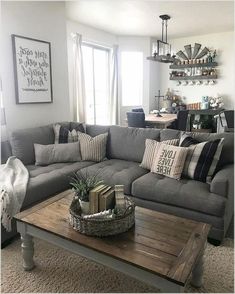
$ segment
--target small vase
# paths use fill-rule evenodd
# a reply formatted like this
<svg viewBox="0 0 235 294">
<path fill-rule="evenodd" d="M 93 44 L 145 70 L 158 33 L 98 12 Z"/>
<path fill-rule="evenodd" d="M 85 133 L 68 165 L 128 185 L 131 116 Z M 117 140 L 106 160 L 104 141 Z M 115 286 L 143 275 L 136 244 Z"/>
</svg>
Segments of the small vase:
<svg viewBox="0 0 235 294">
<path fill-rule="evenodd" d="M 85 215 L 90 214 L 90 203 L 85 201 L 83 201 L 79 199 L 79 201 L 81 208 L 83 214 Z"/>
</svg>

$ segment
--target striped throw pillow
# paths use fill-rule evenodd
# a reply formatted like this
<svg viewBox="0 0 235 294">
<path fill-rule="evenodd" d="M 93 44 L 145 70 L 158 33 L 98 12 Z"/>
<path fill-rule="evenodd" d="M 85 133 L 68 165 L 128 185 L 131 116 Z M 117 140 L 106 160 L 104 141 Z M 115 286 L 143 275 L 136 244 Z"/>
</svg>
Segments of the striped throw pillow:
<svg viewBox="0 0 235 294">
<path fill-rule="evenodd" d="M 150 139 L 146 139 L 145 144 L 145 150 L 142 161 L 140 165 L 140 167 L 150 170 L 151 170 L 151 168 L 153 161 L 155 150 L 159 145 L 160 144 L 158 141 Z M 163 143 L 176 146 L 179 144 L 179 139 L 174 139 L 170 140 L 162 141 L 162 143 Z"/>
<path fill-rule="evenodd" d="M 79 132 L 77 132 L 80 145 L 80 148 L 82 160 L 87 160 L 92 161 L 99 162 L 104 160 L 106 156 L 106 145 L 107 143 L 108 133 L 101 134 L 95 137 L 92 137 L 87 134 Z"/>
<path fill-rule="evenodd" d="M 220 157 L 223 145 L 224 138 L 218 139 L 211 141 L 201 142 L 201 143 L 192 137 L 186 134 L 181 136 L 180 142 L 180 146 L 184 147 L 188 147 L 188 155 L 187 155 L 184 167 L 183 174 L 185 176 L 192 179 L 204 182 L 209 182 L 211 181 Z"/>
<path fill-rule="evenodd" d="M 71 130 L 67 129 L 69 128 L 64 127 L 59 124 L 55 124 L 54 126 L 53 124 L 54 135 L 55 133 L 55 139 L 54 143 L 56 144 L 65 143 L 69 143 L 76 142 L 78 141 L 78 137 L 77 132 L 83 130 L 83 128 L 82 124 L 77 124 L 79 125 L 75 128 Z"/>
<path fill-rule="evenodd" d="M 161 142 L 155 151 L 153 163 L 151 168 L 151 172 L 164 175 L 171 178 L 179 180 L 181 176 L 187 154 L 187 148 L 169 145 Z"/>
</svg>

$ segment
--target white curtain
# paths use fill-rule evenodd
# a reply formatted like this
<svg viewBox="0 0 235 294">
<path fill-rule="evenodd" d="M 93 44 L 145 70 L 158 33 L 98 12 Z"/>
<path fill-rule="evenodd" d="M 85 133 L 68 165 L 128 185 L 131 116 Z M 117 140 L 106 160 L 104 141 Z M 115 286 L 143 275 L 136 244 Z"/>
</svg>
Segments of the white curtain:
<svg viewBox="0 0 235 294">
<path fill-rule="evenodd" d="M 77 121 L 82 122 L 86 122 L 85 100 L 85 90 L 84 73 L 82 55 L 82 36 L 77 33 L 72 35 L 73 41 L 74 64 L 73 79 L 73 94 L 74 108 L 73 106 L 74 112 L 74 120 Z"/>
<path fill-rule="evenodd" d="M 114 45 L 111 51 L 110 71 L 110 82 L 111 80 L 110 89 L 110 123 L 113 124 L 119 124 L 119 109 L 120 107 L 118 99 L 118 46 L 116 45 Z"/>
</svg>

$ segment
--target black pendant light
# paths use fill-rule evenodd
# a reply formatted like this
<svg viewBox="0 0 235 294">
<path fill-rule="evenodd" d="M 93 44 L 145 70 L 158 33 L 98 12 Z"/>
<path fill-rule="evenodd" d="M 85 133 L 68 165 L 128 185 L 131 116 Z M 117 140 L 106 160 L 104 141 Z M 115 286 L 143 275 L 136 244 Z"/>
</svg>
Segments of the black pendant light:
<svg viewBox="0 0 235 294">
<path fill-rule="evenodd" d="M 177 61 L 176 57 L 175 55 L 171 55 L 171 46 L 168 42 L 167 37 L 167 23 L 170 18 L 170 16 L 165 14 L 166 15 L 162 15 L 158 16 L 162 19 L 162 36 L 161 40 L 157 40 L 157 42 L 153 44 L 152 52 L 152 56 L 146 58 L 149 60 L 151 60 L 164 63 L 173 63 Z"/>
</svg>

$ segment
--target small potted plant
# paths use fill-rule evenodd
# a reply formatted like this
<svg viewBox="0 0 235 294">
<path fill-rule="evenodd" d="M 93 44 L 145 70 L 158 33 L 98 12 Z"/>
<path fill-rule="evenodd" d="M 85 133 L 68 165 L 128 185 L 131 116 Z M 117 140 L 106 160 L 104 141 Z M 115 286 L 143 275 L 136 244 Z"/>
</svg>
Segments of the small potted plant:
<svg viewBox="0 0 235 294">
<path fill-rule="evenodd" d="M 103 181 L 97 179 L 97 175 L 93 176 L 89 176 L 88 173 L 83 173 L 79 171 L 74 174 L 74 175 L 71 180 L 70 185 L 71 185 L 74 192 L 74 197 L 73 201 L 79 201 L 81 209 L 83 214 L 89 214 L 89 192 L 94 188 L 103 183 Z"/>
</svg>

